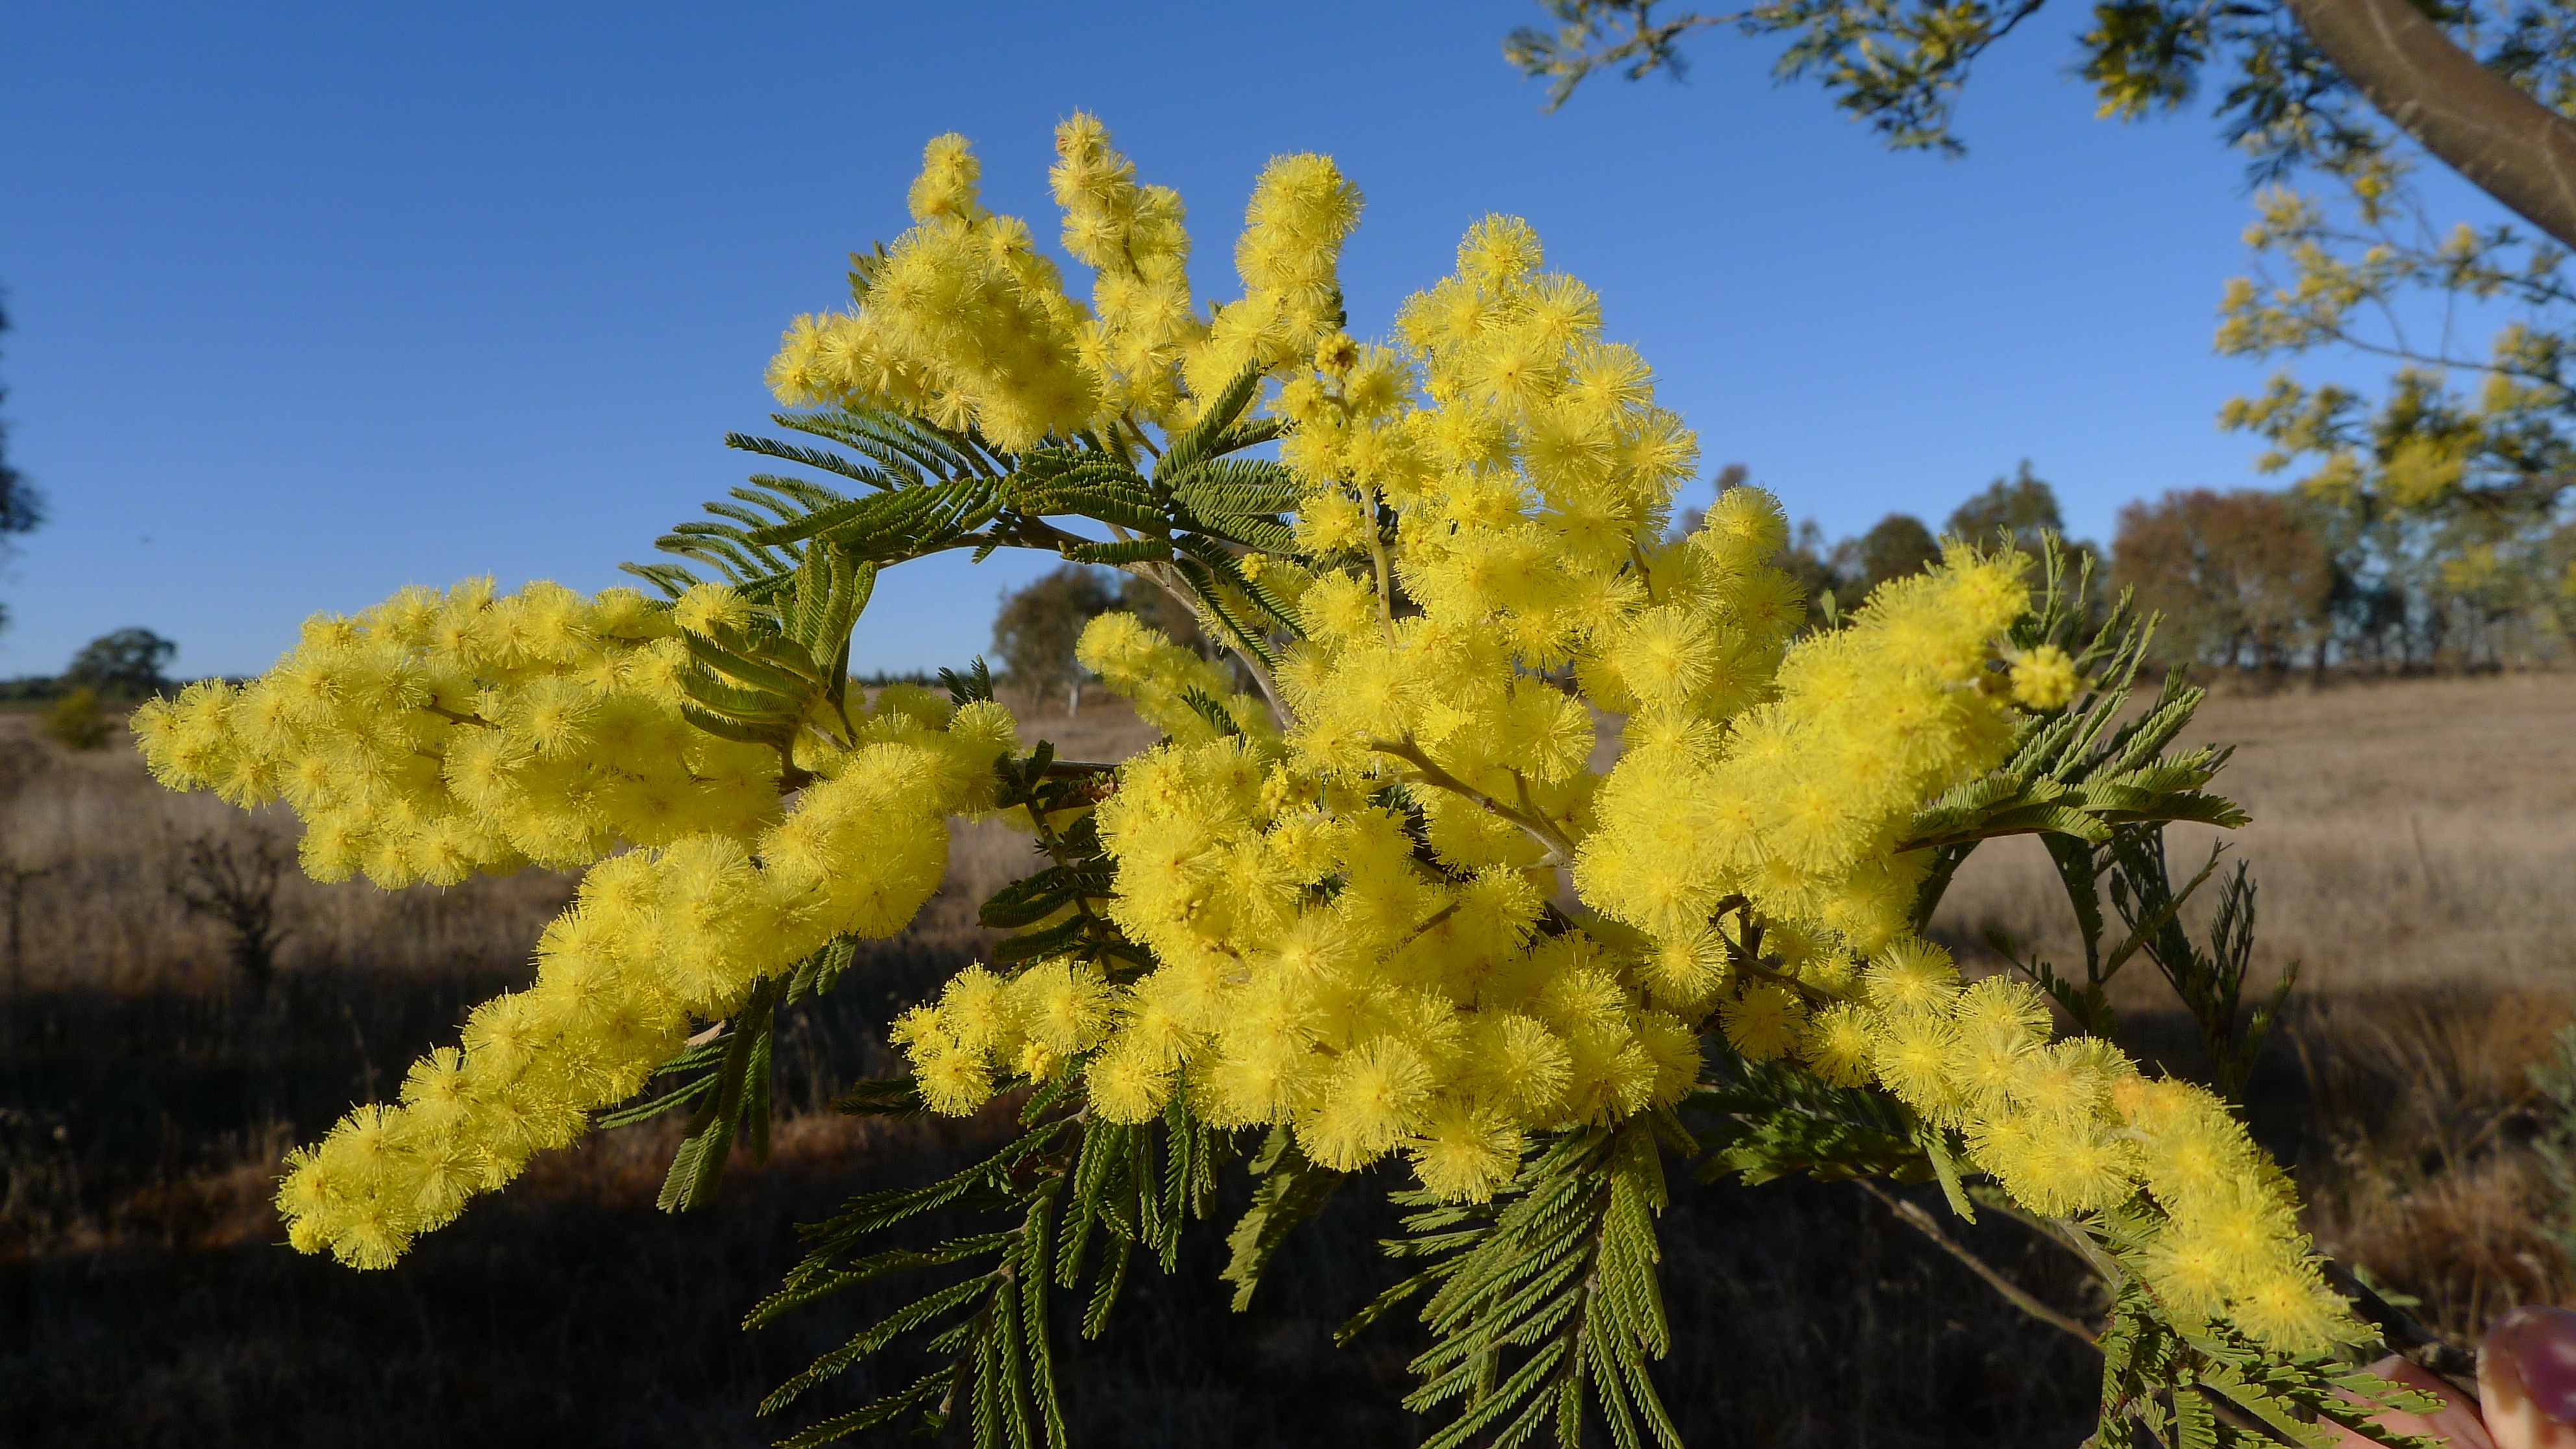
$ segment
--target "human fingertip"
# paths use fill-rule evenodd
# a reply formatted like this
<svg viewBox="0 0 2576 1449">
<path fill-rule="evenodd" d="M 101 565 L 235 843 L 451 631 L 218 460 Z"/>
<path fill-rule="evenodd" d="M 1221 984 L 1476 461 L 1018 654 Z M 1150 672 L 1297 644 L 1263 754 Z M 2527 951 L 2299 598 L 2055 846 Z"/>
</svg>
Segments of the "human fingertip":
<svg viewBox="0 0 2576 1449">
<path fill-rule="evenodd" d="M 2483 1416 L 2498 1449 L 2576 1449 L 2576 1313 L 2561 1308 L 2528 1306 L 2512 1310 L 2497 1320 L 2481 1342 L 2478 1376 Z"/>
</svg>

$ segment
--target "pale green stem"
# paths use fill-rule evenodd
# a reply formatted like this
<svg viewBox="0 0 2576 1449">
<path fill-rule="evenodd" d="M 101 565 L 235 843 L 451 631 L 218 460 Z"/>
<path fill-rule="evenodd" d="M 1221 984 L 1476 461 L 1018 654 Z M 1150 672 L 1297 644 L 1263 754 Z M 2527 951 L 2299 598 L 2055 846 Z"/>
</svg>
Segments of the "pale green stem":
<svg viewBox="0 0 2576 1449">
<path fill-rule="evenodd" d="M 1379 520 L 1379 503 L 1375 488 L 1363 485 L 1361 491 L 1362 504 L 1367 520 L 1383 631 L 1388 647 L 1392 649 L 1395 643 L 1392 614 L 1391 572 Z"/>
<path fill-rule="evenodd" d="M 1505 803 L 1463 781 L 1436 764 L 1410 737 L 1399 741 L 1372 739 L 1368 746 L 1373 752 L 1391 755 L 1413 766 L 1420 781 L 1479 803 L 1483 809 L 1515 825 L 1550 852 L 1544 864 L 1557 867 L 1571 866 L 1577 847 L 1555 822 L 1536 810 L 1526 811 Z"/>
</svg>

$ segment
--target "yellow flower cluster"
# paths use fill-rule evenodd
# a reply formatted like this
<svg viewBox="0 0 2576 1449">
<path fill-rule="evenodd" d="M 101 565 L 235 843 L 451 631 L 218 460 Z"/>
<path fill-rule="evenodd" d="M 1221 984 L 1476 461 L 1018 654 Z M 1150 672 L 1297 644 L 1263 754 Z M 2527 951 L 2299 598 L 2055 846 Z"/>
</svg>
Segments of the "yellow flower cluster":
<svg viewBox="0 0 2576 1449">
<path fill-rule="evenodd" d="M 963 1115 L 991 1098 L 997 1069 L 1037 1082 L 1048 1078 L 1067 1057 L 1095 1046 L 1109 1025 L 1114 994 L 1098 968 L 1059 961 L 1036 964 L 1005 980 L 978 964 L 949 980 L 938 1003 L 914 1007 L 895 1020 L 889 1035 L 916 1064 L 924 1099 L 933 1109 Z"/>
<path fill-rule="evenodd" d="M 2016 703 L 2035 710 L 2052 710 L 2064 707 L 2075 696 L 2079 681 L 2074 661 L 2063 649 L 2053 645 L 2043 645 L 2023 653 L 2012 662 L 2010 674 L 2011 689 Z"/>
<path fill-rule="evenodd" d="M 1275 394 L 1286 460 L 1302 481 L 1294 556 L 1251 560 L 1302 628 L 1275 676 L 1280 718 L 1205 661 L 1120 614 L 1094 621 L 1080 657 L 1170 737 L 1123 768 L 1095 820 L 1117 871 L 1108 916 L 1158 964 L 1125 986 L 1061 961 L 1007 980 L 978 966 L 902 1023 L 928 1101 L 970 1112 L 1010 1077 L 1040 1081 L 1083 1052 L 1090 1109 L 1111 1121 L 1147 1121 L 1177 1096 L 1214 1125 L 1288 1124 L 1316 1162 L 1350 1170 L 1401 1152 L 1433 1192 L 1477 1201 L 1511 1179 L 1531 1132 L 1626 1118 L 1678 1100 L 1699 1074 L 1698 1033 L 1713 1023 L 1748 1058 L 1798 1058 L 1835 1083 L 1884 1086 L 1968 1148 L 2018 1202 L 2047 1215 L 2143 1208 L 2155 1284 L 2185 1312 L 2226 1312 L 2267 1341 L 2313 1344 L 2340 1319 L 2258 1154 L 2212 1098 L 2143 1081 L 2115 1048 L 2085 1039 L 2052 1044 L 2044 998 L 2002 980 L 1962 988 L 1944 955 L 1907 930 L 1926 852 L 1900 848 L 1923 802 L 2000 762 L 2023 708 L 2061 708 L 2077 682 L 2062 650 L 2011 651 L 2004 636 L 2029 605 L 2021 558 L 1956 550 L 1936 569 L 1882 586 L 1844 628 L 1791 644 L 1803 600 L 1771 562 L 1786 540 L 1781 510 L 1758 489 L 1731 489 L 1687 538 L 1665 536 L 1672 496 L 1696 452 L 1633 350 L 1601 340 L 1598 299 L 1574 279 L 1548 273 L 1527 225 L 1494 217 L 1470 230 L 1455 275 L 1405 304 L 1392 347 L 1323 330 Z M 1616 734 L 1615 763 L 1596 769 L 1605 724 Z M 1186 371 L 1194 391 L 1224 369 Z"/>
<path fill-rule="evenodd" d="M 1235 250 L 1237 272 L 1246 289 L 1243 299 L 1214 311 L 1206 343 L 1186 358 L 1183 374 L 1193 397 L 1214 397 L 1247 365 L 1277 366 L 1305 358 L 1321 338 L 1340 329 L 1343 309 L 1337 270 L 1340 247 L 1357 224 L 1362 198 L 1329 158 L 1307 153 L 1274 158 L 1258 178 Z"/>
<path fill-rule="evenodd" d="M 1744 660 L 1757 648 L 1772 656 L 1777 647 L 1732 625 L 1723 609 L 1676 602 L 1648 612 L 1608 661 L 1636 703 L 1630 747 L 1604 782 L 1597 806 L 1601 824 L 1579 860 L 1578 883 L 1604 912 L 1647 932 L 1668 952 L 1685 951 L 1734 900 L 1748 901 L 1760 919 L 1813 939 L 1837 939 L 1862 956 L 1876 952 L 1903 929 L 1919 878 L 1921 853 L 1896 854 L 1898 838 L 1924 800 L 1996 763 L 2009 739 L 2008 715 L 1982 685 L 1991 641 L 2027 607 L 2024 589 L 2007 561 L 1956 562 L 1880 586 L 1849 628 L 1809 639 L 1749 683 L 1773 697 L 1755 705 L 1745 695 Z M 1776 514 L 1743 528 L 1769 542 Z"/>
<path fill-rule="evenodd" d="M 2082 1036 L 2052 1042 L 2047 998 L 2029 984 L 1995 976 L 1964 986 L 1946 951 L 1909 937 L 1881 953 L 1862 974 L 1860 994 L 1819 1011 L 1805 1035 L 1804 1054 L 1821 1076 L 1839 1085 L 1882 1084 L 1927 1122 L 1964 1132 L 1972 1161 L 2032 1212 L 2056 1218 L 2109 1212 L 2146 1193 L 2160 1212 L 2139 1217 L 2146 1237 L 2133 1257 L 2149 1283 L 2175 1314 L 2191 1319 L 2224 1315 L 2260 1340 L 2292 1350 L 2331 1340 L 2347 1315 L 2310 1260 L 2287 1182 L 2215 1096 L 2180 1080 L 2149 1081 L 2112 1045 Z"/>
<path fill-rule="evenodd" d="M 1286 1125 L 1315 1162 L 1351 1171 L 1400 1153 L 1440 1196 L 1485 1201 L 1519 1170 L 1529 1134 L 1635 1118 L 1689 1092 L 1712 1025 L 1747 1059 L 1797 1059 L 1833 1084 L 1887 1090 L 2034 1213 L 2090 1217 L 2179 1315 L 2224 1315 L 2267 1342 L 2305 1348 L 2336 1336 L 2344 1314 L 2314 1274 L 2285 1183 L 2213 1097 L 2144 1077 L 2107 1043 L 2052 1040 L 2046 998 L 2003 979 L 1970 984 L 1908 925 L 1928 852 L 1905 847 L 1922 804 L 2000 762 L 2024 716 L 2065 706 L 2080 681 L 2062 650 L 2008 646 L 2028 599 L 2021 558 L 1954 548 L 1935 569 L 1882 585 L 1845 627 L 1793 641 L 1804 601 L 1779 568 L 1784 516 L 1760 490 L 1731 488 L 1685 537 L 1668 520 L 1697 448 L 1633 349 L 1603 340 L 1598 297 L 1554 272 L 1525 222 L 1488 217 L 1461 242 L 1456 273 L 1405 303 L 1387 346 L 1348 337 L 1334 268 L 1360 198 L 1324 158 L 1280 157 L 1261 176 L 1235 254 L 1247 295 L 1202 317 L 1190 300 L 1179 198 L 1137 182 L 1094 119 L 1061 126 L 1053 181 L 1068 250 L 1094 270 L 1096 316 L 1071 300 L 1019 221 L 985 213 L 962 139 L 932 142 L 903 239 L 862 268 L 852 313 L 797 321 L 770 373 L 782 399 L 904 409 L 1015 448 L 1081 433 L 1133 459 L 1252 365 L 1267 370 L 1296 487 L 1293 551 L 1243 554 L 1237 618 L 1278 607 L 1282 653 L 1243 659 L 1261 688 L 1119 613 L 1088 626 L 1078 657 L 1168 737 L 1041 825 L 1060 836 L 1087 810 L 1114 871 L 1107 895 L 1066 904 L 1039 929 L 1097 909 L 1152 960 L 1140 973 L 1061 958 L 962 973 L 893 1026 L 932 1108 L 971 1113 L 1005 1084 L 1080 1073 L 1090 1112 L 1137 1124 L 1179 1103 L 1214 1126 Z M 294 1160 L 279 1197 L 296 1245 L 375 1267 L 642 1085 L 690 1034 L 831 940 L 899 931 L 944 872 L 949 814 L 988 811 L 1016 728 L 1003 710 L 897 687 L 854 711 L 818 699 L 783 749 L 727 742 L 689 722 L 694 659 L 773 626 L 768 610 L 710 584 L 665 609 L 633 592 L 408 590 L 356 619 L 317 618 L 277 669 L 246 686 L 201 685 L 136 717 L 155 774 L 248 806 L 282 798 L 305 819 L 308 870 L 395 886 L 536 864 L 589 871 L 538 947 L 535 984 L 476 1009 L 460 1042 L 417 1063 L 394 1105 L 363 1108 Z"/>
<path fill-rule="evenodd" d="M 1173 422 L 1182 400 L 1177 370 L 1185 351 L 1207 333 L 1194 308 L 1186 268 L 1190 248 L 1181 200 L 1170 187 L 1136 185 L 1134 164 L 1110 148 L 1108 133 L 1096 118 L 1079 112 L 1056 130 L 1057 163 L 1050 174 L 1053 195 L 1064 214 L 1062 241 L 1068 253 L 1095 270 L 1093 297 L 1096 319 L 1084 333 L 1084 362 L 1102 384 L 1102 412 L 1113 416 L 1125 413 L 1151 425 Z"/>
<path fill-rule="evenodd" d="M 2224 1316 L 2262 1341 L 2283 1349 L 2305 1351 L 2330 1342 L 2364 1337 L 2344 1300 L 2326 1287 L 2299 1226 L 2293 1185 L 2279 1166 L 2260 1150 L 2219 1100 L 2191 1083 L 2126 1076 L 2114 1084 L 2111 1104 L 2137 1145 L 2139 1180 L 2163 1212 L 2150 1226 L 2141 1256 L 2148 1284 L 2179 1318 Z"/>
<path fill-rule="evenodd" d="M 887 937 L 905 926 L 945 872 L 948 813 L 990 806 L 994 760 L 1017 745 L 1012 720 L 989 702 L 956 710 L 926 690 L 890 688 L 837 735 L 815 732 L 797 748 L 818 778 L 782 810 L 777 753 L 697 731 L 678 712 L 688 658 L 677 629 L 743 620 L 749 607 L 719 588 L 703 588 L 667 612 L 622 589 L 589 599 L 547 583 L 499 599 L 480 581 L 440 595 L 410 590 L 355 619 L 317 618 L 277 668 L 241 689 L 210 682 L 137 714 L 139 740 L 157 777 L 177 788 L 214 788 L 243 806 L 281 797 L 304 818 L 307 869 L 328 880 L 362 869 L 382 885 L 454 881 L 473 869 L 589 865 L 574 902 L 540 938 L 535 985 L 476 1008 L 457 1047 L 438 1050 L 412 1067 L 396 1105 L 363 1107 L 293 1159 L 279 1197 L 294 1244 L 367 1267 L 388 1265 L 416 1235 L 451 1220 L 472 1194 L 507 1183 L 534 1151 L 570 1142 L 594 1110 L 632 1096 L 679 1047 L 694 1022 L 729 1015 L 759 979 L 780 973 L 837 936 Z"/>
<path fill-rule="evenodd" d="M 1110 916 L 1160 964 L 1110 998 L 1113 1022 L 1087 1077 L 1094 1111 L 1142 1121 L 1178 1092 L 1219 1124 L 1291 1123 L 1316 1161 L 1352 1169 L 1400 1149 L 1437 1192 L 1482 1199 L 1512 1174 L 1526 1133 L 1570 1121 L 1611 1122 L 1677 1100 L 1697 1076 L 1697 1028 L 1716 1010 L 1739 1040 L 1793 1047 L 1805 1028 L 1799 975 L 1850 985 L 1852 952 L 1878 949 L 1901 927 L 1915 874 L 1891 858 L 1896 832 L 1925 797 L 1992 762 L 2010 722 L 1984 683 L 1993 639 L 2026 604 L 2011 563 L 1973 560 L 1881 593 L 1854 629 L 1782 655 L 1801 600 L 1769 560 L 1783 541 L 1777 506 L 1752 489 L 1728 493 L 1700 533 L 1666 542 L 1663 521 L 1695 450 L 1633 351 L 1600 340 L 1597 299 L 1576 281 L 1539 272 L 1539 243 L 1524 223 L 1492 218 L 1469 233 L 1457 276 L 1406 305 L 1400 350 L 1326 337 L 1276 400 L 1294 430 L 1283 452 L 1309 490 L 1297 513 L 1303 561 L 1263 559 L 1261 581 L 1293 601 L 1306 633 L 1278 672 L 1286 729 L 1203 661 L 1120 615 L 1093 623 L 1081 657 L 1173 737 L 1123 769 L 1096 822 L 1118 869 Z M 1023 1046 L 944 1000 L 910 1028 L 934 1099 L 967 1110 Z M 1730 891 L 1751 896 L 1770 935 L 1768 979 L 1733 979 L 1717 921 Z M 1626 714 L 1622 764 L 1595 775 L 1596 711 Z M 1574 918 L 1548 904 L 1563 870 L 1611 920 Z M 1223 736 L 1190 697 L 1217 702 L 1236 728 Z"/>
<path fill-rule="evenodd" d="M 1247 294 L 1201 318 L 1193 305 L 1186 270 L 1189 246 L 1180 198 L 1168 187 L 1142 186 L 1095 117 L 1079 114 L 1057 128 L 1052 189 L 1063 213 L 1066 250 L 1095 271 L 1092 312 L 1068 296 L 1055 264 L 1035 251 L 1027 223 L 983 209 L 979 194 L 980 164 L 959 135 L 930 141 L 909 201 L 914 223 L 879 260 L 862 259 L 850 312 L 796 318 L 769 369 L 769 386 L 788 405 L 870 406 L 911 412 L 952 428 L 974 427 L 1007 451 L 1091 427 L 1104 436 L 1133 437 L 1139 424 L 1178 425 L 1250 363 L 1274 365 L 1303 356 L 1339 325 L 1338 252 L 1357 219 L 1360 197 L 1328 159 L 1310 154 L 1275 157 L 1256 185 L 1235 259 Z"/>
<path fill-rule="evenodd" d="M 1233 693 L 1233 680 L 1223 668 L 1146 627 L 1131 614 L 1115 612 L 1098 615 L 1086 625 L 1076 644 L 1076 659 L 1114 691 L 1130 699 L 1139 717 L 1173 739 L 1194 742 L 1214 738 L 1219 728 L 1190 702 L 1193 696 L 1220 706 L 1236 730 L 1266 736 L 1276 735 L 1275 723 L 1261 702 Z"/>
<path fill-rule="evenodd" d="M 342 880 L 362 872 L 379 885 L 452 884 L 479 870 L 506 872 L 531 862 L 560 869 L 589 864 L 621 841 L 657 846 L 699 830 L 739 835 L 777 811 L 779 763 L 773 750 L 718 739 L 691 728 L 680 715 L 680 679 L 690 665 L 672 616 L 632 590 L 612 589 L 592 599 L 548 582 L 498 597 L 487 579 L 444 591 L 410 588 L 356 617 L 317 616 L 305 624 L 300 644 L 266 674 L 240 689 L 215 680 L 192 686 L 171 704 L 148 704 L 135 721 L 151 768 L 171 788 L 210 788 L 244 808 L 283 798 L 306 823 L 302 863 L 317 880 Z"/>
<path fill-rule="evenodd" d="M 1088 319 L 1064 291 L 1059 269 L 1036 249 L 1026 223 L 987 212 L 979 202 L 980 166 L 963 137 L 950 134 L 931 141 L 908 200 L 916 225 L 893 244 L 881 262 L 854 275 L 855 308 L 851 313 L 798 317 L 768 375 L 774 392 L 788 404 L 863 404 L 912 411 L 953 429 L 975 428 L 1007 450 L 1025 448 L 1053 431 L 1080 426 L 1098 412 L 1101 394 L 1081 355 Z"/>
</svg>

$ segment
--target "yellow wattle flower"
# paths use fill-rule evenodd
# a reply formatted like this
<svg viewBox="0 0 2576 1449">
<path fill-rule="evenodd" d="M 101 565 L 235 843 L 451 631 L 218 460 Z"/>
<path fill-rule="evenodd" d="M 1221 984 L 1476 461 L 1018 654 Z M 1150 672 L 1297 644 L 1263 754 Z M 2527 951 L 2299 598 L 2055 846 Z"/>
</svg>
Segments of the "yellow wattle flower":
<svg viewBox="0 0 2576 1449">
<path fill-rule="evenodd" d="M 782 400 L 904 413 L 1012 450 L 1105 437 L 1139 463 L 1250 367 L 1269 375 L 1291 529 L 1258 528 L 1223 599 L 1294 625 L 1277 658 L 1212 659 L 1119 612 L 1089 622 L 1076 656 L 1166 738 L 1035 827 L 1094 827 L 1112 876 L 1078 908 L 1125 935 L 1116 958 L 969 967 L 891 1025 L 932 1110 L 970 1114 L 1008 1086 L 1072 1079 L 1100 1122 L 1139 1125 L 1179 1104 L 1205 1125 L 1284 1128 L 1318 1165 L 1347 1172 L 1399 1157 L 1442 1199 L 1485 1202 L 1512 1180 L 1533 1137 L 1672 1108 L 1701 1077 L 1703 1042 L 1890 1098 L 2036 1214 L 2134 1219 L 2142 1278 L 2176 1316 L 2223 1314 L 2267 1345 L 2311 1348 L 2340 1330 L 2281 1178 L 2215 1097 L 2141 1074 L 2108 1043 L 2053 1040 L 2047 1000 L 2000 976 L 1972 983 L 1912 923 L 1932 852 L 1907 839 L 1924 804 L 2001 763 L 2026 710 L 2063 709 L 2081 682 L 2063 649 L 2009 647 L 2030 599 L 2020 556 L 1963 551 L 1877 588 L 1844 628 L 1800 638 L 1806 601 L 1775 562 L 1789 535 L 1777 500 L 1733 486 L 1683 538 L 1670 521 L 1698 449 L 1634 350 L 1604 337 L 1598 295 L 1552 271 L 1527 222 L 1488 216 L 1460 241 L 1456 272 L 1402 304 L 1388 346 L 1351 337 L 1337 267 L 1362 201 L 1328 158 L 1283 155 L 1262 172 L 1233 251 L 1243 297 L 1203 313 L 1190 297 L 1180 198 L 1138 180 L 1092 116 L 1059 127 L 1051 180 L 1067 251 L 1094 272 L 1090 306 L 1074 301 L 1022 222 L 982 207 L 979 163 L 961 137 L 931 141 L 908 199 L 913 227 L 860 267 L 849 312 L 796 319 L 769 372 Z M 1004 709 L 898 686 L 777 748 L 726 739 L 684 713 L 698 659 L 768 619 L 775 596 L 703 584 L 668 606 L 540 584 L 503 596 L 486 579 L 312 622 L 279 668 L 244 688 L 208 682 L 137 712 L 135 730 L 156 778 L 250 805 L 281 798 L 304 820 L 306 869 L 393 886 L 538 865 L 585 871 L 574 902 L 539 941 L 530 986 L 487 1003 L 407 1077 L 398 1103 L 361 1109 L 292 1159 L 278 1199 L 295 1246 L 378 1267 L 642 1087 L 692 1034 L 831 941 L 900 932 L 945 875 L 949 815 L 992 811 L 1018 729 Z M 1178 590 L 1176 564 L 1137 570 Z"/>
</svg>

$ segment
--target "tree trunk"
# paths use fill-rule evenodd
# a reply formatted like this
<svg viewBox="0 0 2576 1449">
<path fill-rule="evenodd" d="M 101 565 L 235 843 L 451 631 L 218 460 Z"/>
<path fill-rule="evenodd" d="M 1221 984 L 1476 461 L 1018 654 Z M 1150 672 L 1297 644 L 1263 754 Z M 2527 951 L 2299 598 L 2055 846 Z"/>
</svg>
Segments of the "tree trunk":
<svg viewBox="0 0 2576 1449">
<path fill-rule="evenodd" d="M 2287 0 L 2287 5 L 2316 46 L 2389 120 L 2473 183 L 2564 245 L 2576 248 L 2576 125 L 2538 102 L 2464 51 L 2406 0 Z"/>
</svg>

